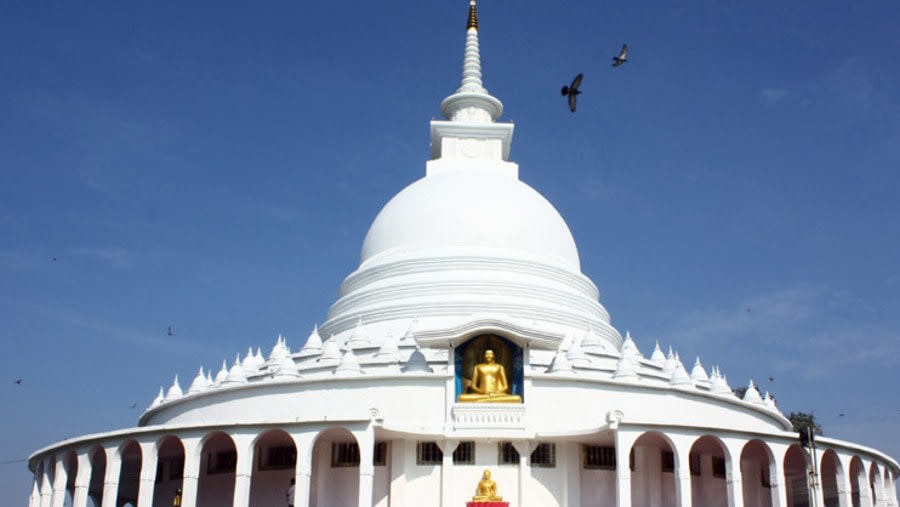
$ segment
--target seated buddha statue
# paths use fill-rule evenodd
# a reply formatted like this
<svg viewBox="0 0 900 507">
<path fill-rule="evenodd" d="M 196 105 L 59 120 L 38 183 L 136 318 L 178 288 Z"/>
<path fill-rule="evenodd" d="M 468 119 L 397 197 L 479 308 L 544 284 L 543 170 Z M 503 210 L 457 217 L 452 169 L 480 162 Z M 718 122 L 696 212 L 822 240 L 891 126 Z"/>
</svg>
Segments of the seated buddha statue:
<svg viewBox="0 0 900 507">
<path fill-rule="evenodd" d="M 464 392 L 458 396 L 458 402 L 514 403 L 521 403 L 521 396 L 508 393 L 509 388 L 503 365 L 496 363 L 493 349 L 486 349 L 483 354 L 483 362 L 475 365 L 471 381 L 468 389 L 472 392 Z"/>
<path fill-rule="evenodd" d="M 476 491 L 476 495 L 472 497 L 472 502 L 490 502 L 501 501 L 503 497 L 496 495 L 497 487 L 496 482 L 491 479 L 491 474 L 489 470 L 485 468 L 482 478 L 479 482 Z"/>
</svg>

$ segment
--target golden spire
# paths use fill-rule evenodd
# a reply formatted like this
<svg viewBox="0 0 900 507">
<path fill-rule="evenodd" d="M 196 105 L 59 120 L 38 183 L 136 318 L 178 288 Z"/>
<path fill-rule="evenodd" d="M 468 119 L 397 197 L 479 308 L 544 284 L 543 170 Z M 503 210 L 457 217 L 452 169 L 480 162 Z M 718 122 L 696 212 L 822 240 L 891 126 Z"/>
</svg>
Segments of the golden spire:
<svg viewBox="0 0 900 507">
<path fill-rule="evenodd" d="M 470 0 L 470 6 L 468 19 L 467 24 L 467 30 L 473 28 L 478 29 L 478 22 L 477 15 L 476 0 Z"/>
</svg>

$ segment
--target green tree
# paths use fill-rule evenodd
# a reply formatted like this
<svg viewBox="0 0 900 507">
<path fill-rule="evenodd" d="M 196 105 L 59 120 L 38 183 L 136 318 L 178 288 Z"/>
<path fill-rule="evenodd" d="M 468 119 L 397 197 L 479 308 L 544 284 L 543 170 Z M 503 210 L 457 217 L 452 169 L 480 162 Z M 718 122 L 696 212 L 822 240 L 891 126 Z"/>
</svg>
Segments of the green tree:
<svg viewBox="0 0 900 507">
<path fill-rule="evenodd" d="M 798 432 L 802 429 L 811 428 L 814 435 L 819 436 L 823 436 L 824 434 L 820 425 L 816 422 L 814 414 L 811 412 L 807 413 L 803 412 L 790 412 L 788 418 L 792 423 L 794 431 Z"/>
</svg>

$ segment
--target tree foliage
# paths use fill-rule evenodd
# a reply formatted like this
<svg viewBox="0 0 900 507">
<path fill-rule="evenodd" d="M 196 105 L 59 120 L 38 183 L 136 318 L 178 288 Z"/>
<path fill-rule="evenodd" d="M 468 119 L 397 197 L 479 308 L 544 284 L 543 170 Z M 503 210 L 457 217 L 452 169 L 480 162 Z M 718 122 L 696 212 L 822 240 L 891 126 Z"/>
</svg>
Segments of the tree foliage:
<svg viewBox="0 0 900 507">
<path fill-rule="evenodd" d="M 806 428 L 811 428 L 813 432 L 816 436 L 822 436 L 823 432 L 821 426 L 816 422 L 814 414 L 811 412 L 807 413 L 803 412 L 790 412 L 788 418 L 792 423 L 794 431 L 799 431 Z"/>
</svg>

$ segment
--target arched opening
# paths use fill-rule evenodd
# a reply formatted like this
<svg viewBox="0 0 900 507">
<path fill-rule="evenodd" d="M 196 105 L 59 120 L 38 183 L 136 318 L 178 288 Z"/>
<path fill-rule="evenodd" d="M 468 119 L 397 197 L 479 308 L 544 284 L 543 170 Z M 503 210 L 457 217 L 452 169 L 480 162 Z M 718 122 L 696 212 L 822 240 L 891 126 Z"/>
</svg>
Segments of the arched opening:
<svg viewBox="0 0 900 507">
<path fill-rule="evenodd" d="M 652 507 L 675 507 L 677 503 L 675 468 L 677 460 L 673 445 L 663 434 L 655 432 L 649 432 L 642 435 L 637 439 L 632 447 L 629 460 L 632 473 L 632 504 Z"/>
<path fill-rule="evenodd" d="M 142 451 L 140 445 L 135 441 L 128 441 L 121 446 L 119 451 L 121 454 L 121 465 L 119 477 L 119 483 L 116 506 L 121 507 L 127 504 L 136 505 L 138 497 L 140 484 L 140 475 L 142 464 Z"/>
<path fill-rule="evenodd" d="M 772 507 L 773 503 L 772 482 L 772 474 L 774 459 L 772 452 L 763 441 L 755 439 L 746 443 L 742 450 L 740 458 L 740 470 L 742 482 L 743 502 L 745 507 Z"/>
<path fill-rule="evenodd" d="M 851 460 L 849 470 L 849 474 L 851 489 L 851 499 L 853 507 L 861 507 L 861 495 L 866 483 L 866 476 L 863 464 L 861 458 L 858 456 L 854 456 Z"/>
<path fill-rule="evenodd" d="M 728 496 L 726 478 L 726 471 L 730 464 L 726 463 L 726 451 L 724 446 L 718 438 L 707 435 L 696 440 L 690 449 L 689 458 L 691 481 L 692 505 L 698 507 L 728 505 Z"/>
<path fill-rule="evenodd" d="M 271 430 L 259 436 L 254 446 L 254 454 L 253 459 L 254 467 L 251 479 L 249 505 L 286 505 L 287 492 L 296 474 L 297 450 L 293 440 L 287 433 L 281 430 Z"/>
<path fill-rule="evenodd" d="M 312 449 L 312 470 L 310 488 L 310 507 L 342 507 L 358 504 L 359 490 L 359 473 L 360 455 L 358 442 L 351 432 L 344 428 L 331 428 L 321 432 L 317 437 Z"/>
<path fill-rule="evenodd" d="M 92 448 L 89 453 L 91 476 L 88 486 L 88 497 L 91 503 L 95 507 L 101 507 L 102 499 L 104 488 L 104 480 L 106 473 L 106 463 L 107 463 L 105 450 L 101 446 L 97 445 Z"/>
<path fill-rule="evenodd" d="M 881 477 L 877 463 L 873 462 L 870 467 L 869 476 L 868 481 L 871 493 L 871 501 L 872 505 L 878 505 L 882 500 L 881 496 L 883 492 Z"/>
<path fill-rule="evenodd" d="M 461 394 L 474 394 L 471 384 L 475 373 L 476 365 L 484 363 L 487 350 L 492 352 L 494 362 L 502 367 L 508 387 L 505 394 L 519 397 L 519 402 L 524 401 L 523 385 L 524 381 L 523 356 L 521 347 L 507 339 L 498 335 L 484 334 L 475 337 L 455 348 L 454 356 L 456 376 L 455 383 L 456 394 L 455 398 L 459 399 Z"/>
<path fill-rule="evenodd" d="M 73 450 L 69 450 L 65 455 L 63 463 L 66 471 L 65 502 L 66 505 L 72 505 L 74 497 L 76 477 L 79 472 L 84 473 L 89 473 L 86 471 L 79 471 L 77 456 Z"/>
<path fill-rule="evenodd" d="M 840 502 L 839 498 L 838 487 L 839 481 L 843 480 L 844 474 L 840 464 L 839 458 L 834 450 L 828 449 L 822 455 L 820 467 L 820 479 L 824 503 L 824 507 L 838 507 Z"/>
<path fill-rule="evenodd" d="M 233 504 L 237 458 L 237 451 L 234 442 L 230 436 L 222 432 L 215 432 L 206 437 L 201 448 L 200 470 L 198 484 L 197 507 L 215 507 Z"/>
<path fill-rule="evenodd" d="M 799 445 L 795 444 L 790 446 L 784 457 L 784 476 L 788 507 L 807 507 L 811 504 L 808 477 L 809 462 L 807 458 L 807 453 L 805 449 Z"/>
<path fill-rule="evenodd" d="M 174 436 L 166 436 L 156 443 L 158 450 L 154 486 L 154 504 L 161 505 L 172 505 L 173 500 L 183 486 L 185 455 L 184 447 L 180 439 Z"/>
</svg>

